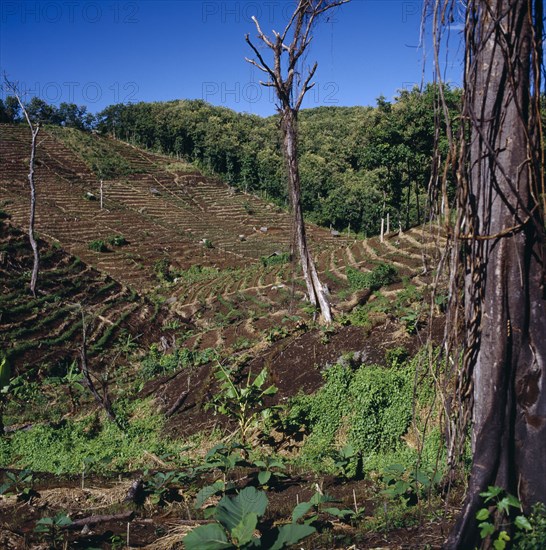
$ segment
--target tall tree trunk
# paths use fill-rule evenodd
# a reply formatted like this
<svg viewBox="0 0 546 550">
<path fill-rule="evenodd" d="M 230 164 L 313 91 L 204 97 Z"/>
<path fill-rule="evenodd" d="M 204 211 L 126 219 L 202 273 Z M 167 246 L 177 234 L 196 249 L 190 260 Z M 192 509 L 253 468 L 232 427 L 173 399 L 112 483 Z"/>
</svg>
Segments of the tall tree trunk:
<svg viewBox="0 0 546 550">
<path fill-rule="evenodd" d="M 301 204 L 301 195 L 299 171 L 297 156 L 297 113 L 291 109 L 284 109 L 282 113 L 281 128 L 283 136 L 283 147 L 288 174 L 290 204 L 293 218 L 293 228 L 295 244 L 300 258 L 304 280 L 306 284 L 310 302 L 314 305 L 319 305 L 324 322 L 328 323 L 332 322 L 332 317 L 329 302 L 326 296 L 324 288 L 319 280 L 314 261 L 308 248 L 306 236 L 305 226 Z"/>
<path fill-rule="evenodd" d="M 31 124 L 32 137 L 30 162 L 28 178 L 30 189 L 30 205 L 29 228 L 28 232 L 30 242 L 33 252 L 33 267 L 31 276 L 30 289 L 33 295 L 36 296 L 36 286 L 40 262 L 38 246 L 34 234 L 36 200 L 36 190 L 34 178 L 34 169 L 37 140 L 40 127 L 38 124 L 34 129 Z"/>
<path fill-rule="evenodd" d="M 533 22 L 532 0 L 473 0 L 468 5 L 466 31 L 467 48 L 464 115 L 470 126 L 461 200 L 465 215 L 460 237 L 468 241 L 465 269 L 465 306 L 468 367 L 473 383 L 473 461 L 467 495 L 459 519 L 446 544 L 449 549 L 474 548 L 478 540 L 476 513 L 482 502 L 479 494 L 490 485 L 499 486 L 520 498 L 526 511 L 537 501 L 546 502 L 546 341 L 545 247 L 544 230 L 537 186 L 541 171 L 538 140 L 534 136 L 534 99 L 531 95 Z"/>
</svg>

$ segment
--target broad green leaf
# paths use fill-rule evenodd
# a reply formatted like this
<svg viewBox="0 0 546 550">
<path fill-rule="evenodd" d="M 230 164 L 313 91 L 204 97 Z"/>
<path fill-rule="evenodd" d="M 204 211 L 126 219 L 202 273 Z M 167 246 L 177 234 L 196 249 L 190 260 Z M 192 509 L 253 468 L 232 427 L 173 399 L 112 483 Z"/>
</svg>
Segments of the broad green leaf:
<svg viewBox="0 0 546 550">
<path fill-rule="evenodd" d="M 68 526 L 72 524 L 72 520 L 66 515 L 63 514 L 59 516 L 56 516 L 55 521 L 56 525 L 60 527 L 64 527 Z"/>
<path fill-rule="evenodd" d="M 430 480 L 429 476 L 422 471 L 420 470 L 416 470 L 413 474 L 414 480 L 426 487 L 430 484 Z"/>
<path fill-rule="evenodd" d="M 332 502 L 333 503 L 338 502 L 330 495 L 326 493 L 322 494 L 317 491 L 311 498 L 310 501 L 312 504 L 317 505 L 324 503 Z"/>
<path fill-rule="evenodd" d="M 0 362 L 0 389 L 5 387 L 9 385 L 10 380 L 11 376 L 11 369 L 7 359 L 3 357 Z"/>
<path fill-rule="evenodd" d="M 517 528 L 521 530 L 532 530 L 532 527 L 527 517 L 523 516 L 524 515 L 520 515 L 515 518 L 515 519 L 514 523 L 516 527 Z"/>
<path fill-rule="evenodd" d="M 479 524 L 480 534 L 480 538 L 484 539 L 488 536 L 493 534 L 495 530 L 494 525 L 488 522 L 484 522 Z"/>
<path fill-rule="evenodd" d="M 224 490 L 224 482 L 219 480 L 210 485 L 204 487 L 200 490 L 196 496 L 194 507 L 198 509 L 202 507 L 205 502 L 212 496 Z"/>
<path fill-rule="evenodd" d="M 231 535 L 234 540 L 237 544 L 237 546 L 243 546 L 251 541 L 258 522 L 258 517 L 256 513 L 251 512 L 244 516 L 241 522 L 231 530 Z"/>
<path fill-rule="evenodd" d="M 263 391 L 262 395 L 273 395 L 277 393 L 278 389 L 276 386 L 272 385 Z"/>
<path fill-rule="evenodd" d="M 231 532 L 248 514 L 253 513 L 259 517 L 263 515 L 267 507 L 268 501 L 267 497 L 263 491 L 259 491 L 252 487 L 247 487 L 240 491 L 238 495 L 232 498 L 225 496 L 221 499 L 217 506 L 215 517 L 223 526 Z"/>
<path fill-rule="evenodd" d="M 310 502 L 302 502 L 297 505 L 294 509 L 292 513 L 292 522 L 295 523 L 307 513 L 313 506 L 314 505 Z"/>
<path fill-rule="evenodd" d="M 479 510 L 476 515 L 476 519 L 480 521 L 484 521 L 484 520 L 488 519 L 490 514 L 488 509 L 484 508 L 483 508 Z"/>
<path fill-rule="evenodd" d="M 183 540 L 185 549 L 188 550 L 218 550 L 235 548 L 230 542 L 229 542 L 225 532 L 219 524 L 214 523 L 200 526 L 193 530 L 185 536 Z"/>
<path fill-rule="evenodd" d="M 505 550 L 506 546 L 507 546 L 506 543 L 510 541 L 510 538 L 506 531 L 501 531 L 499 534 L 498 539 L 493 542 L 493 546 L 495 550 Z"/>
<path fill-rule="evenodd" d="M 258 480 L 261 486 L 267 484 L 271 477 L 271 472 L 267 471 L 260 471 L 258 474 Z"/>
<path fill-rule="evenodd" d="M 273 545 L 268 550 L 280 550 L 288 546 L 293 545 L 312 534 L 316 531 L 315 527 L 293 523 L 291 524 L 281 526 L 278 530 L 278 535 Z"/>
<path fill-rule="evenodd" d="M 252 384 L 255 388 L 260 388 L 264 384 L 267 377 L 267 368 L 263 368 L 262 370 L 257 376 L 254 380 Z"/>
<path fill-rule="evenodd" d="M 497 504 L 497 506 L 498 510 L 503 512 L 508 515 L 509 513 L 510 502 L 508 497 L 503 497 Z"/>
<path fill-rule="evenodd" d="M 353 510 L 346 509 L 342 510 L 338 508 L 334 507 L 330 508 L 327 508 L 322 511 L 326 513 L 327 513 L 339 518 L 343 518 L 348 516 L 352 514 Z"/>
<path fill-rule="evenodd" d="M 502 493 L 503 489 L 501 487 L 493 486 L 488 486 L 488 490 L 481 493 L 479 495 L 485 498 L 485 502 L 488 502 Z"/>
<path fill-rule="evenodd" d="M 508 494 L 506 498 L 507 501 L 509 506 L 516 508 L 521 509 L 521 504 L 518 498 L 513 495 L 509 494 Z"/>
</svg>

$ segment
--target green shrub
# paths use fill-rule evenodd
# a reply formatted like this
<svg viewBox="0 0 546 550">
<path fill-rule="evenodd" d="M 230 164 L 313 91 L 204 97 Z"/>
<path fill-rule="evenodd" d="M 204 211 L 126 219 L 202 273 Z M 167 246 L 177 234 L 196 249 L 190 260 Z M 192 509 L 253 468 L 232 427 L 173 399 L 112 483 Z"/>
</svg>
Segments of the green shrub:
<svg viewBox="0 0 546 550">
<path fill-rule="evenodd" d="M 157 344 L 152 344 L 148 353 L 141 363 L 140 376 L 144 379 L 150 379 L 158 376 L 167 374 L 181 368 L 189 368 L 205 364 L 217 359 L 218 353 L 214 348 L 208 348 L 202 351 L 186 349 L 188 348 L 176 349 L 170 353 L 165 353 L 160 350 Z"/>
<path fill-rule="evenodd" d="M 128 242 L 124 236 L 120 235 L 117 235 L 109 237 L 108 242 L 109 244 L 113 246 L 120 247 L 128 244 Z"/>
<path fill-rule="evenodd" d="M 531 529 L 521 530 L 515 534 L 514 541 L 514 547 L 518 550 L 536 550 L 546 548 L 546 506 L 542 503 L 538 503 L 533 506 L 531 515 L 527 517 Z"/>
<path fill-rule="evenodd" d="M 394 283 L 398 278 L 398 274 L 397 270 L 393 265 L 386 263 L 380 263 L 375 266 L 371 272 L 363 272 L 351 266 L 347 266 L 346 271 L 347 278 L 350 286 L 353 290 L 362 290 L 364 289 L 377 290 L 382 287 Z"/>
<path fill-rule="evenodd" d="M 290 253 L 277 253 L 267 256 L 263 256 L 259 259 L 264 267 L 286 264 L 290 262 Z"/>
<path fill-rule="evenodd" d="M 88 249 L 94 251 L 102 253 L 108 251 L 108 248 L 106 244 L 103 240 L 95 240 L 88 243 Z"/>
<path fill-rule="evenodd" d="M 410 465 L 417 455 L 417 450 L 406 443 L 403 438 L 408 432 L 412 421 L 415 369 L 416 359 L 401 364 L 394 360 L 395 367 L 384 367 L 376 365 L 364 365 L 355 370 L 351 367 L 338 364 L 328 368 L 324 373 L 325 385 L 312 395 L 302 395 L 293 399 L 284 421 L 286 430 L 295 431 L 303 428 L 308 435 L 302 450 L 302 461 L 313 466 L 332 470 L 339 450 L 347 445 L 362 455 L 364 470 L 370 471 L 395 462 Z M 440 441 L 435 432 L 435 427 L 431 426 L 428 431 L 431 437 L 424 452 L 424 460 L 434 462 Z M 417 399 L 425 402 L 430 399 L 429 393 L 424 390 L 417 393 Z"/>
<path fill-rule="evenodd" d="M 171 267 L 170 262 L 167 258 L 158 259 L 154 264 L 153 268 L 157 278 L 161 282 L 172 282 L 173 276 L 171 272 Z"/>
</svg>

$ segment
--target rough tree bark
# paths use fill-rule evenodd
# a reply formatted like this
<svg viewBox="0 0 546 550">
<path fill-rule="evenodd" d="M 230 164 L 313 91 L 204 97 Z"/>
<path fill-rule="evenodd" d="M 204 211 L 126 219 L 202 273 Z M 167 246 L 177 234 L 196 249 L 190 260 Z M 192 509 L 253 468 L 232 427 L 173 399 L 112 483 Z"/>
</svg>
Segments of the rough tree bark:
<svg viewBox="0 0 546 550">
<path fill-rule="evenodd" d="M 30 203 L 29 226 L 28 233 L 30 242 L 33 252 L 33 267 L 31 275 L 30 289 L 33 295 L 36 296 L 36 287 L 39 269 L 40 260 L 38 247 L 34 233 L 36 202 L 36 189 L 34 177 L 34 171 L 37 143 L 37 139 L 40 128 L 40 122 L 34 123 L 31 121 L 27 111 L 18 94 L 17 86 L 11 82 L 4 76 L 5 83 L 8 90 L 12 92 L 16 98 L 19 104 L 31 131 L 31 152 L 29 164 L 29 171 L 28 178 L 30 190 Z"/>
<path fill-rule="evenodd" d="M 464 372 L 470 383 L 473 402 L 472 423 L 473 460 L 467 494 L 459 519 L 444 546 L 450 549 L 474 548 L 478 542 L 476 512 L 482 505 L 480 494 L 489 485 L 499 486 L 519 497 L 526 512 L 536 501 L 546 502 L 546 300 L 544 212 L 540 196 L 544 193 L 539 102 L 542 28 L 542 0 L 471 0 L 467 6 L 465 81 L 463 115 L 467 130 L 461 157 L 459 198 L 461 215 L 457 234 L 464 268 L 465 327 L 466 332 Z"/>
<path fill-rule="evenodd" d="M 316 71 L 317 62 L 309 71 L 306 77 L 301 84 L 301 76 L 297 69 L 298 62 L 307 49 L 312 39 L 311 31 L 319 16 L 331 9 L 350 0 L 329 1 L 325 0 L 298 0 L 296 8 L 282 34 L 273 30 L 274 39 L 269 38 L 262 32 L 258 20 L 253 17 L 259 38 L 273 54 L 273 65 L 266 63 L 260 51 L 252 42 L 247 33 L 246 41 L 252 49 L 257 59 L 246 60 L 268 75 L 269 81 L 260 83 L 265 86 L 274 88 L 279 102 L 277 106 L 281 119 L 281 129 L 283 141 L 283 149 L 288 175 L 288 184 L 295 244 L 300 260 L 310 302 L 320 308 L 323 320 L 327 323 L 333 321 L 326 288 L 320 283 L 313 259 L 308 247 L 301 203 L 300 181 L 297 148 L 297 118 L 304 96 L 314 85 L 311 81 Z M 285 58 L 288 63 L 284 72 L 282 63 Z"/>
</svg>

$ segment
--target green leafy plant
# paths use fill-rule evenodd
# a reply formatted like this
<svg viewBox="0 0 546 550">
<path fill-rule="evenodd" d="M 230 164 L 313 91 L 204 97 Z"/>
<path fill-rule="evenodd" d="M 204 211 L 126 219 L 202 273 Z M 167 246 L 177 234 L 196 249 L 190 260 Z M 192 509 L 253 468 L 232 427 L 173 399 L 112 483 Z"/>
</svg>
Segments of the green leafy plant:
<svg viewBox="0 0 546 550">
<path fill-rule="evenodd" d="M 118 247 L 124 246 L 128 244 L 129 244 L 127 240 L 124 236 L 120 235 L 115 235 L 110 237 L 109 237 L 107 241 L 110 245 Z"/>
<path fill-rule="evenodd" d="M 249 433 L 258 427 L 261 422 L 269 418 L 273 409 L 264 405 L 265 397 L 274 395 L 278 389 L 273 385 L 264 388 L 268 374 L 266 367 L 251 381 L 251 371 L 249 371 L 245 384 L 240 386 L 235 383 L 232 372 L 219 363 L 215 374 L 220 386 L 219 391 L 213 398 L 211 405 L 217 413 L 223 414 L 235 420 L 238 426 L 238 431 L 241 442 L 245 444 L 248 440 Z"/>
<path fill-rule="evenodd" d="M 198 527 L 185 536 L 184 545 L 187 550 L 208 550 L 238 548 L 242 549 L 255 548 L 278 550 L 294 544 L 314 533 L 316 529 L 309 525 L 302 525 L 293 521 L 289 524 L 278 527 L 268 528 L 259 524 L 259 519 L 264 516 L 268 503 L 267 494 L 252 487 L 246 487 L 233 497 L 225 495 L 214 508 L 214 512 L 212 516 L 217 522 Z M 261 537 L 256 537 L 254 532 L 260 529 Z"/>
<path fill-rule="evenodd" d="M 267 456 L 263 458 L 255 460 L 253 464 L 261 470 L 257 474 L 258 483 L 262 486 L 267 487 L 271 481 L 286 477 L 283 471 L 285 467 L 282 461 L 274 457 Z"/>
<path fill-rule="evenodd" d="M 66 528 L 72 524 L 71 518 L 62 511 L 53 517 L 45 517 L 38 520 L 35 526 L 34 532 L 40 534 L 44 539 L 48 541 L 52 548 L 57 548 L 65 542 L 65 538 Z"/>
<path fill-rule="evenodd" d="M 221 443 L 216 445 L 207 452 L 203 464 L 196 468 L 196 470 L 219 470 L 222 475 L 221 479 L 216 479 L 213 483 L 201 488 L 196 497 L 195 507 L 199 509 L 203 506 L 206 501 L 213 496 L 222 495 L 234 488 L 234 484 L 229 481 L 229 474 L 236 466 L 247 466 L 249 465 L 243 456 L 248 454 L 248 448 L 236 442 L 232 442 L 227 444 Z"/>
<path fill-rule="evenodd" d="M 151 474 L 148 470 L 144 470 L 144 490 L 154 505 L 162 506 L 166 503 L 179 499 L 178 491 L 173 486 L 180 485 L 183 481 L 187 481 L 191 477 L 190 473 L 177 471 L 157 472 Z"/>
<path fill-rule="evenodd" d="M 373 291 L 396 282 L 398 278 L 398 271 L 393 265 L 386 263 L 379 263 L 369 272 L 363 272 L 351 266 L 347 266 L 346 270 L 346 274 L 350 287 L 355 290 L 369 289 Z"/>
<path fill-rule="evenodd" d="M 351 444 L 347 444 L 336 452 L 334 456 L 334 467 L 337 473 L 343 478 L 348 479 L 361 475 L 361 471 L 362 453 L 356 450 Z"/>
<path fill-rule="evenodd" d="M 29 470 L 23 470 L 20 472 L 16 472 L 6 471 L 5 474 L 6 480 L 0 487 L 0 495 L 4 495 L 8 496 L 13 495 L 17 495 L 18 500 L 26 501 L 30 500 L 35 493 L 32 486 L 33 485 L 34 477 L 33 473 Z"/>
<path fill-rule="evenodd" d="M 412 468 L 407 468 L 400 464 L 392 464 L 385 468 L 382 475 L 382 482 L 387 486 L 381 493 L 388 497 L 399 501 L 405 506 L 411 503 L 416 503 L 418 499 L 425 495 L 430 488 L 438 484 L 441 480 L 441 474 L 438 472 L 429 472 L 422 469 Z"/>
<path fill-rule="evenodd" d="M 103 240 L 95 240 L 88 243 L 88 249 L 96 252 L 103 253 L 108 251 L 108 248 L 106 244 Z"/>
<path fill-rule="evenodd" d="M 289 328 L 285 326 L 277 326 L 270 329 L 265 336 L 265 342 L 272 343 L 278 341 L 288 336 L 290 332 Z"/>
<path fill-rule="evenodd" d="M 167 258 L 163 258 L 158 260 L 154 263 L 153 268 L 155 274 L 157 278 L 160 282 L 169 282 L 169 283 L 173 281 L 173 275 L 171 271 L 171 266 L 170 262 Z"/>
<path fill-rule="evenodd" d="M 290 253 L 276 253 L 268 256 L 261 256 L 260 261 L 263 267 L 267 267 L 272 266 L 285 264 L 290 262 Z"/>
<path fill-rule="evenodd" d="M 292 515 L 292 522 L 295 523 L 301 519 L 304 519 L 305 524 L 309 525 L 318 520 L 321 514 L 328 514 L 341 519 L 349 517 L 353 515 L 354 511 L 349 509 L 342 509 L 327 505 L 338 502 L 329 495 L 318 490 L 317 490 L 310 500 L 298 504 L 294 509 Z"/>
<path fill-rule="evenodd" d="M 531 513 L 527 518 L 531 529 L 527 528 L 516 530 L 514 537 L 514 547 L 518 550 L 534 550 L 546 548 L 546 506 L 542 503 L 538 503 L 533 506 Z"/>
<path fill-rule="evenodd" d="M 511 509 L 522 511 L 522 506 L 519 500 L 514 496 L 504 491 L 501 487 L 493 486 L 489 486 L 487 490 L 479 494 L 484 498 L 484 504 L 490 503 L 490 506 L 481 508 L 476 514 L 476 518 L 479 522 L 480 536 L 482 540 L 490 539 L 495 550 L 504 550 L 507 546 L 511 539 L 510 533 L 513 529 L 521 532 L 532 531 L 532 526 L 527 517 L 521 513 L 513 518 L 513 526 L 511 523 Z"/>
</svg>

